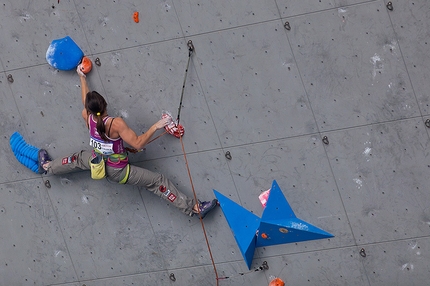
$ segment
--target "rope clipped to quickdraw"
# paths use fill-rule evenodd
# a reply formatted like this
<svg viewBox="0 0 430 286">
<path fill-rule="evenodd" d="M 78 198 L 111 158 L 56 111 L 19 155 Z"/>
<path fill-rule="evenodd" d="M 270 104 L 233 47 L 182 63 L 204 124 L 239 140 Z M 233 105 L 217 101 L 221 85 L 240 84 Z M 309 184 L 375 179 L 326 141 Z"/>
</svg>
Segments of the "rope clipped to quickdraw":
<svg viewBox="0 0 430 286">
<path fill-rule="evenodd" d="M 167 133 L 171 134 L 178 138 L 182 137 L 184 133 L 183 127 L 179 124 L 180 118 L 180 114 L 182 106 L 183 99 L 186 81 L 191 57 L 194 51 L 194 47 L 192 42 L 190 39 L 187 43 L 188 51 L 188 59 L 186 67 L 185 72 L 182 88 L 180 100 L 176 122 L 175 123 L 172 119 L 172 123 L 165 127 L 165 132 L 164 132 L 146 143 L 148 144 L 159 138 Z M 139 150 L 134 148 L 126 147 L 126 150 L 131 153 L 136 153 L 140 152 L 144 150 L 144 148 Z M 164 111 L 162 117 L 171 117 L 170 113 Z"/>
<path fill-rule="evenodd" d="M 187 43 L 188 51 L 189 51 L 188 56 L 188 60 L 185 72 L 181 95 L 180 102 L 178 109 L 178 113 L 176 123 L 179 126 L 181 108 L 182 106 L 183 98 L 188 71 L 191 57 L 194 51 L 194 47 L 192 42 L 190 39 Z M 212 264 L 215 273 L 216 279 L 216 285 L 219 286 L 218 281 L 219 279 L 218 274 L 213 256 L 206 231 L 206 230 L 201 216 L 199 212 L 199 217 L 204 236 Z M 190 181 L 190 183 L 192 190 L 195 203 L 198 202 L 197 195 L 194 186 L 187 158 L 183 141 L 182 136 L 179 136 L 184 157 L 185 163 Z"/>
<path fill-rule="evenodd" d="M 178 113 L 176 123 L 179 124 L 180 118 L 180 114 L 182 105 L 185 86 L 186 81 L 191 57 L 194 51 L 194 47 L 192 42 L 190 39 L 187 43 L 188 51 L 189 51 L 188 56 L 188 60 L 185 72 L 182 88 L 181 96 L 179 105 L 178 109 Z"/>
</svg>

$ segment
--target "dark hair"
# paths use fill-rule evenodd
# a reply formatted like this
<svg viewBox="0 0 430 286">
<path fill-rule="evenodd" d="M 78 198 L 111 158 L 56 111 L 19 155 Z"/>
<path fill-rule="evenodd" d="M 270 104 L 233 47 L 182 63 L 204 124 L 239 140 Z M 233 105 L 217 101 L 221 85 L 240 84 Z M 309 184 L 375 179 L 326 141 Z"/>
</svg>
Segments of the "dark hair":
<svg viewBox="0 0 430 286">
<path fill-rule="evenodd" d="M 97 123 L 96 127 L 99 134 L 101 138 L 105 141 L 109 141 L 105 133 L 106 132 L 105 125 L 103 121 L 102 116 L 105 112 L 107 107 L 107 104 L 105 100 L 102 95 L 95 91 L 91 91 L 86 94 L 85 107 L 88 113 L 92 114 L 95 119 Z"/>
</svg>

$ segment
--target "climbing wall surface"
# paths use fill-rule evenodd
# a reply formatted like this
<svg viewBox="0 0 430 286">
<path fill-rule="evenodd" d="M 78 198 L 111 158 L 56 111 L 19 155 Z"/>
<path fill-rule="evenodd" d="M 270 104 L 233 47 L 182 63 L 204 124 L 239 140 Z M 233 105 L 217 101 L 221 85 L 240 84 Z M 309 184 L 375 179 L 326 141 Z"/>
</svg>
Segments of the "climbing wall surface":
<svg viewBox="0 0 430 286">
<path fill-rule="evenodd" d="M 429 144 L 430 120 L 429 98 L 430 48 L 430 2 L 426 0 L 407 1 L 357 0 L 282 0 L 212 1 L 182 0 L 142 1 L 6 0 L 0 3 L 0 131 L 0 229 L 0 285 L 268 285 L 272 277 L 279 277 L 288 285 L 427 285 L 430 272 Z M 201 200 L 214 199 L 214 189 L 259 217 L 264 213 L 258 197 L 276 180 L 297 217 L 335 236 L 331 238 L 256 248 L 249 271 L 222 210 L 218 207 L 204 219 L 205 234 L 198 218 L 185 216 L 170 204 L 140 187 L 113 184 L 106 180 L 94 181 L 87 171 L 58 176 L 37 174 L 18 162 L 9 144 L 12 133 L 19 132 L 28 144 L 45 149 L 55 158 L 68 156 L 72 152 L 90 148 L 87 128 L 81 116 L 82 107 L 79 79 L 75 71 L 56 70 L 46 62 L 46 52 L 51 42 L 69 35 L 93 62 L 93 68 L 87 77 L 90 89 L 99 91 L 107 99 L 109 115 L 121 117 L 140 135 L 168 111 L 176 118 L 188 57 L 187 42 L 191 40 L 195 48 L 187 74 L 180 119 L 185 131 L 183 142 L 192 182 L 189 177 L 180 139 L 168 135 L 163 136 L 146 146 L 144 151 L 129 156 L 132 163 L 166 175 L 187 195 L 193 196 L 192 188 Z M 139 11 L 139 22 L 132 16 Z"/>
</svg>

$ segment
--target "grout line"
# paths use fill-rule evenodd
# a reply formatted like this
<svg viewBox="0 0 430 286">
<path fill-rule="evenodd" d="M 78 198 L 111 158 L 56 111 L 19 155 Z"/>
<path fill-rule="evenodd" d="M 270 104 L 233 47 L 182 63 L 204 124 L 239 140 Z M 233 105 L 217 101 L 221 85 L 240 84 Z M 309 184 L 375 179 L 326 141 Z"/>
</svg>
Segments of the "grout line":
<svg viewBox="0 0 430 286">
<path fill-rule="evenodd" d="M 400 53 L 400 57 L 402 60 L 404 67 L 405 67 L 407 76 L 408 76 L 409 82 L 411 84 L 411 88 L 414 95 L 417 106 L 419 111 L 421 115 L 421 117 L 424 117 L 425 115 L 421 109 L 420 103 L 417 96 L 410 74 L 407 63 L 406 64 L 405 58 L 402 51 L 401 45 L 399 39 L 398 33 L 394 27 L 393 21 L 391 17 L 391 13 L 389 11 L 387 12 L 389 20 L 391 24 L 392 29 L 395 36 L 396 41 L 398 45 Z"/>
<path fill-rule="evenodd" d="M 307 133 L 285 137 L 271 139 L 252 142 L 251 143 L 235 144 L 226 146 L 222 146 L 217 148 L 212 148 L 199 151 L 190 151 L 186 153 L 189 155 L 197 154 L 216 151 L 221 151 L 222 153 L 226 149 L 236 148 L 262 144 L 273 142 L 281 141 L 298 138 L 304 137 L 315 136 L 320 136 L 325 133 L 331 133 L 348 130 L 352 130 L 361 128 L 393 123 L 417 119 L 421 119 L 421 116 L 413 116 L 413 117 L 391 120 L 373 123 L 365 124 L 354 126 L 329 130 L 321 132 L 317 132 Z M 180 156 L 180 154 L 173 154 L 175 155 L 170 155 L 153 158 L 144 160 L 136 161 L 134 162 L 149 162 L 162 159 L 169 158 L 174 158 Z"/>
<path fill-rule="evenodd" d="M 395 239 L 375 242 L 359 244 L 349 245 L 338 247 L 334 247 L 319 249 L 308 250 L 296 252 L 292 252 L 283 254 L 272 255 L 259 257 L 257 258 L 263 260 L 266 258 L 272 258 L 285 256 L 296 255 L 312 253 L 318 252 L 322 252 L 334 250 L 340 250 L 358 248 L 362 248 L 368 246 L 374 246 L 398 242 L 404 242 L 408 241 L 413 240 L 427 239 L 430 238 L 430 235 L 425 235 L 421 236 L 416 236 L 408 238 Z"/>
</svg>

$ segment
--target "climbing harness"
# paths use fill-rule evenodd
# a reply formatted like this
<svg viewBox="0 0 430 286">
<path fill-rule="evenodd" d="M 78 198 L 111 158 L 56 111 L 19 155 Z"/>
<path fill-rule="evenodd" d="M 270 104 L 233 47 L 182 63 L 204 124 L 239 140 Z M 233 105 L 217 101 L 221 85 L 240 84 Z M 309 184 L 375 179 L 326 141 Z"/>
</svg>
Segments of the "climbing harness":
<svg viewBox="0 0 430 286">
<path fill-rule="evenodd" d="M 126 184 L 129 178 L 130 172 L 130 166 L 128 163 L 126 167 L 127 168 L 126 171 L 126 173 L 123 179 L 118 182 L 120 184 Z"/>
<path fill-rule="evenodd" d="M 110 155 L 104 155 L 103 158 L 104 163 L 108 162 L 111 164 L 118 164 L 126 159 L 128 163 L 128 159 L 127 155 L 121 154 L 112 154 Z M 126 184 L 128 181 L 130 174 L 130 164 L 128 164 L 123 168 L 126 168 L 125 171 L 124 177 L 117 183 L 121 184 Z M 139 151 L 133 148 L 125 147 L 126 150 L 131 152 L 132 153 L 136 153 Z M 110 182 L 112 182 L 112 181 L 108 179 L 108 175 L 104 177 Z M 111 158 L 112 158 L 118 161 L 112 161 Z M 90 164 L 91 166 L 91 162 L 90 160 Z"/>
</svg>

